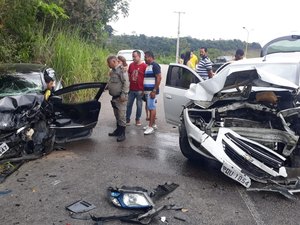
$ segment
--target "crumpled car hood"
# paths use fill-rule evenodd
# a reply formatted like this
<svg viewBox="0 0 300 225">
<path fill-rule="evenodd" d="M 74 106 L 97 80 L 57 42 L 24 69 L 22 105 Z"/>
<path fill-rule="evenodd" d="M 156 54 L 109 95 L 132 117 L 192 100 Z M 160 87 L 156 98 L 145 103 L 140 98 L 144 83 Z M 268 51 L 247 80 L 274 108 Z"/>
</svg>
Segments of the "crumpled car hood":
<svg viewBox="0 0 300 225">
<path fill-rule="evenodd" d="M 291 82 L 285 79 L 278 76 L 265 71 L 254 66 L 246 66 L 243 70 L 239 69 L 228 69 L 223 72 L 216 75 L 211 79 L 195 84 L 191 84 L 189 89 L 185 95 L 189 99 L 197 101 L 212 101 L 215 94 L 221 91 L 232 88 L 240 86 L 251 85 L 253 89 L 256 87 L 261 88 L 265 88 L 269 90 L 276 88 L 294 90 L 298 89 L 298 86 Z"/>
<path fill-rule="evenodd" d="M 0 112 L 11 112 L 15 111 L 19 109 L 28 108 L 34 106 L 36 102 L 40 104 L 43 102 L 44 98 L 44 96 L 43 95 L 33 94 L 29 94 L 25 95 L 13 96 L 8 96 L 1 99 L 0 100 Z"/>
</svg>

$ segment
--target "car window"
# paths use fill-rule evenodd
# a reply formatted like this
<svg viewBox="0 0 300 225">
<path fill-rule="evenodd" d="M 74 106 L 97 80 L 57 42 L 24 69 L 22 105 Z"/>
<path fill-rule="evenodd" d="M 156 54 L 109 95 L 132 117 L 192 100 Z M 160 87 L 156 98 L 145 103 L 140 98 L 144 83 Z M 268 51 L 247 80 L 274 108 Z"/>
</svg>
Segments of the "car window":
<svg viewBox="0 0 300 225">
<path fill-rule="evenodd" d="M 279 53 L 296 52 L 300 52 L 300 36 L 298 35 L 293 35 L 289 36 L 286 36 L 277 38 L 267 43 L 262 49 L 261 53 L 261 57 L 262 57 L 269 54 Z"/>
<path fill-rule="evenodd" d="M 106 84 L 107 83 L 96 82 L 92 82 L 90 83 L 81 83 L 72 85 L 61 89 L 54 92 L 54 96 L 59 96 L 61 99 L 62 103 L 79 103 L 91 101 L 96 100 L 98 101 L 105 88 Z"/>
<path fill-rule="evenodd" d="M 167 79 L 166 84 L 168 86 L 180 88 L 185 89 L 189 89 L 190 84 L 193 83 L 198 83 L 199 81 L 199 80 L 192 72 L 185 68 L 177 66 L 172 66 L 168 71 Z"/>
</svg>

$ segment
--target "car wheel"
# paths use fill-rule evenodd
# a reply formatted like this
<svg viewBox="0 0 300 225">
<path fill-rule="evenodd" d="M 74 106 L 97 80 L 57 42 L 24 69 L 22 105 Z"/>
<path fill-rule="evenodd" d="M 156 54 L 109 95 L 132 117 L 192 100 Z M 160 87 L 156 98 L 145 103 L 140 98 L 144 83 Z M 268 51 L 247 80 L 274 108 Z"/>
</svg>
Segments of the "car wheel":
<svg viewBox="0 0 300 225">
<path fill-rule="evenodd" d="M 185 126 L 183 120 L 181 124 L 179 127 L 179 144 L 182 154 L 188 159 L 192 161 L 197 161 L 197 162 L 201 161 L 201 164 L 205 166 L 205 165 L 211 167 L 211 168 L 220 169 L 222 165 L 221 163 L 216 160 L 212 159 L 210 159 L 194 151 L 191 147 L 189 143 Z"/>
<path fill-rule="evenodd" d="M 188 140 L 186 129 L 184 123 L 185 122 L 182 122 L 179 128 L 179 144 L 181 151 L 184 156 L 190 160 L 198 160 L 203 159 L 200 154 L 196 153 L 191 147 Z"/>
</svg>

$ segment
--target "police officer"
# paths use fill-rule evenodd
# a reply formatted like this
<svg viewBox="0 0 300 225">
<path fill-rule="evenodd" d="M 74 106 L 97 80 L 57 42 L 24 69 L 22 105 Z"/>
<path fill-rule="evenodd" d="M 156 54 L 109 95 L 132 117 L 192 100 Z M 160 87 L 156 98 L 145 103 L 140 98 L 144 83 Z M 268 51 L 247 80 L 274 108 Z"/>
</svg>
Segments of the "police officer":
<svg viewBox="0 0 300 225">
<path fill-rule="evenodd" d="M 107 59 L 108 66 L 111 68 L 109 75 L 109 80 L 107 86 L 109 93 L 112 97 L 111 103 L 112 105 L 117 124 L 117 128 L 113 132 L 108 134 L 110 136 L 117 136 L 117 141 L 120 142 L 125 140 L 126 118 L 126 108 L 128 99 L 129 85 L 129 81 L 127 73 L 118 62 L 117 56 L 109 56 Z"/>
</svg>

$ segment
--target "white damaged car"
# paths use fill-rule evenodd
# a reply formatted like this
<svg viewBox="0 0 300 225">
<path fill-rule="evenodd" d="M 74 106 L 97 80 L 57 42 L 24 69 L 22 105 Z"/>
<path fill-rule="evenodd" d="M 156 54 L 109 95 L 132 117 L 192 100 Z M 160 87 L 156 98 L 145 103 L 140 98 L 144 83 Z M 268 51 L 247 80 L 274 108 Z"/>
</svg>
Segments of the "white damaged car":
<svg viewBox="0 0 300 225">
<path fill-rule="evenodd" d="M 250 190 L 278 192 L 290 198 L 294 197 L 293 193 L 300 192 L 300 145 L 300 106 L 299 102 L 300 98 L 299 86 L 300 76 L 300 36 L 293 35 L 276 39 L 265 45 L 262 51 L 262 58 L 248 59 L 231 63 L 218 72 L 212 79 L 204 81 L 192 70 L 183 65 L 175 64 L 169 65 L 164 94 L 165 117 L 168 122 L 179 126 L 179 142 L 182 153 L 189 159 L 196 160 L 203 157 L 218 161 L 221 165 L 221 171 Z M 252 185 L 253 181 L 266 184 L 264 187 Z"/>
</svg>

